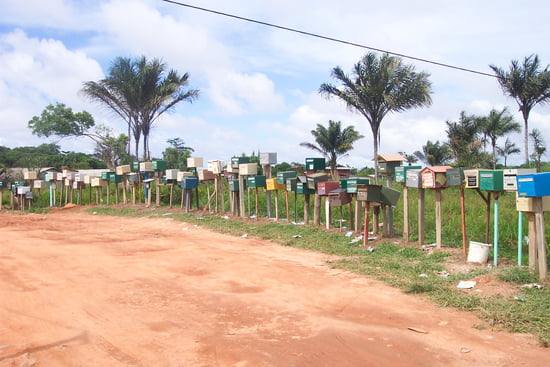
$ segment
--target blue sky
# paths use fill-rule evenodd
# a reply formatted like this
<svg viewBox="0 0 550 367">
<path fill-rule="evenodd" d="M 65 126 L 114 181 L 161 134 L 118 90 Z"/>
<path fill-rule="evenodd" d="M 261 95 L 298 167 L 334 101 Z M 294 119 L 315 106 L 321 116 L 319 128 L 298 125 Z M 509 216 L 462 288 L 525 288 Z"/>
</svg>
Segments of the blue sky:
<svg viewBox="0 0 550 367">
<path fill-rule="evenodd" d="M 342 162 L 358 168 L 369 165 L 372 158 L 372 135 L 367 121 L 359 115 L 348 111 L 342 103 L 319 96 L 318 89 L 323 82 L 334 82 L 329 75 L 333 67 L 341 66 L 347 73 L 367 50 L 304 36 L 181 7 L 158 0 L 51 0 L 46 2 L 33 0 L 0 0 L 0 145 L 11 147 L 42 144 L 55 140 L 34 137 L 26 126 L 28 121 L 49 103 L 62 102 L 78 111 L 85 110 L 92 113 L 97 123 L 109 126 L 116 133 L 126 132 L 125 124 L 99 105 L 91 103 L 78 93 L 83 82 L 104 78 L 112 61 L 118 56 L 160 58 L 171 68 L 190 74 L 190 86 L 201 90 L 200 99 L 193 104 L 183 103 L 159 120 L 151 136 L 152 153 L 158 157 L 167 146 L 166 140 L 179 137 L 195 150 L 198 157 L 227 160 L 233 155 L 255 151 L 277 152 L 279 162 L 301 161 L 315 153 L 299 146 L 299 142 L 312 140 L 310 132 L 318 123 L 327 124 L 328 120 L 340 120 L 345 125 L 353 125 L 365 136 Z M 419 1 L 398 0 L 391 2 L 346 0 L 334 1 L 254 1 L 188 0 L 191 4 L 391 51 L 490 73 L 489 63 L 508 68 L 511 60 L 538 53 L 543 65 L 550 64 L 550 30 L 546 19 L 550 6 L 546 1 L 531 1 L 520 4 L 516 1 Z M 418 70 L 429 72 L 434 91 L 432 107 L 387 116 L 382 124 L 380 153 L 414 152 L 429 140 L 445 141 L 445 121 L 458 119 L 460 111 L 481 115 L 507 106 L 521 124 L 515 101 L 503 95 L 495 79 L 405 59 Z M 550 145 L 550 108 L 543 106 L 533 109 L 529 128 L 539 128 Z M 59 141 L 64 150 L 93 152 L 93 144 L 83 138 Z M 521 133 L 510 136 L 518 146 L 523 147 Z M 512 164 L 521 162 L 522 154 L 508 159 Z"/>
</svg>

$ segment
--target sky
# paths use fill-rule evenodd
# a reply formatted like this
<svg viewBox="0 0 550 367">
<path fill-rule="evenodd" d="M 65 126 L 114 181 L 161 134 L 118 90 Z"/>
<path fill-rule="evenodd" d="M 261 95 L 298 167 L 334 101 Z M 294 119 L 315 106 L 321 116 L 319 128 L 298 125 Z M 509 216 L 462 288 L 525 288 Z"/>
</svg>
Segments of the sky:
<svg viewBox="0 0 550 367">
<path fill-rule="evenodd" d="M 85 98 L 79 92 L 84 82 L 101 80 L 106 76 L 114 59 L 118 57 L 161 59 L 170 68 L 189 75 L 189 87 L 200 90 L 199 99 L 193 103 L 183 102 L 156 122 L 150 138 L 153 156 L 160 159 L 169 139 L 178 137 L 195 150 L 192 156 L 228 161 L 231 156 L 259 152 L 278 152 L 278 162 L 302 162 L 319 154 L 300 146 L 300 142 L 314 142 L 311 132 L 318 124 L 327 125 L 329 120 L 341 121 L 344 126 L 352 125 L 364 136 L 340 163 L 354 167 L 372 166 L 373 141 L 369 123 L 363 116 L 348 110 L 342 102 L 318 94 L 321 83 L 338 84 L 331 76 L 331 70 L 339 65 L 347 74 L 368 50 L 242 21 L 157 0 L 0 0 L 0 145 L 12 148 L 57 142 L 64 151 L 93 153 L 93 143 L 85 138 L 40 138 L 33 135 L 27 124 L 49 104 L 63 103 L 75 111 L 89 111 L 97 123 L 107 126 L 116 134 L 126 133 L 126 124 L 104 107 Z M 348 0 L 335 1 L 187 0 L 181 2 L 393 52 L 492 74 L 490 64 L 508 69 L 511 62 L 537 53 L 543 66 L 550 64 L 550 28 L 547 24 L 550 2 L 539 0 L 520 2 L 504 0 L 422 1 L 396 0 L 391 2 Z M 433 91 L 431 106 L 388 115 L 382 122 L 379 153 L 415 152 L 429 141 L 446 141 L 446 121 L 457 121 L 461 112 L 485 116 L 491 109 L 508 107 L 518 123 L 524 125 L 515 100 L 504 95 L 495 78 L 466 72 L 404 58 L 416 71 L 429 73 Z M 538 128 L 546 142 L 550 144 L 550 106 L 536 106 L 530 116 L 529 129 Z M 519 154 L 508 158 L 508 164 L 521 164 L 523 155 Z M 523 150 L 522 133 L 509 136 Z"/>
</svg>

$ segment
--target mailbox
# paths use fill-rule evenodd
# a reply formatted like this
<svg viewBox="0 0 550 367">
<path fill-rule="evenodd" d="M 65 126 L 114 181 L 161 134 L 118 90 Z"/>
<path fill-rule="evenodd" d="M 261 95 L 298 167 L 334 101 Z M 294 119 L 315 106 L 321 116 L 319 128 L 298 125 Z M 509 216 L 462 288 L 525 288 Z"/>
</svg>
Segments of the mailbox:
<svg viewBox="0 0 550 367">
<path fill-rule="evenodd" d="M 239 179 L 230 179 L 229 181 L 228 179 L 229 187 L 229 191 L 234 192 L 238 192 L 239 190 Z M 246 188 L 246 181 L 244 181 L 244 188 Z"/>
<path fill-rule="evenodd" d="M 231 160 L 231 168 L 234 169 L 239 169 L 239 165 L 241 164 L 250 163 L 250 158 L 248 157 L 232 157 Z"/>
<path fill-rule="evenodd" d="M 317 186 L 320 182 L 324 182 L 329 180 L 329 176 L 327 174 L 323 173 L 316 173 L 307 176 L 307 187 L 310 189 L 316 190 Z"/>
<path fill-rule="evenodd" d="M 326 166 L 325 158 L 306 158 L 305 164 L 306 166 L 306 170 L 309 171 L 325 170 Z"/>
<path fill-rule="evenodd" d="M 207 169 L 213 173 L 214 174 L 221 174 L 223 170 L 223 162 L 220 160 L 212 160 L 207 162 Z"/>
<path fill-rule="evenodd" d="M 320 195 L 327 195 L 332 191 L 340 188 L 340 183 L 337 181 L 326 181 L 322 182 L 319 182 L 317 186 L 317 194 Z"/>
<path fill-rule="evenodd" d="M 214 180 L 215 178 L 215 177 L 214 173 L 206 169 L 205 169 L 198 171 L 198 176 L 200 181 L 205 181 Z"/>
<path fill-rule="evenodd" d="M 406 175 L 408 170 L 415 169 L 421 170 L 422 166 L 397 166 L 399 167 L 395 167 L 394 174 L 395 172 L 395 181 L 398 183 L 405 183 L 406 181 Z"/>
<path fill-rule="evenodd" d="M 460 167 L 456 168 L 451 168 L 446 171 L 447 185 L 448 186 L 460 186 L 464 181 L 464 169 Z"/>
<path fill-rule="evenodd" d="M 27 172 L 23 172 L 23 178 L 26 180 L 33 180 L 37 179 L 37 172 L 33 171 L 25 171 Z"/>
<path fill-rule="evenodd" d="M 266 190 L 270 191 L 277 190 L 285 190 L 286 188 L 286 184 L 280 184 L 277 182 L 277 178 L 267 178 L 266 181 Z"/>
<path fill-rule="evenodd" d="M 481 190 L 492 191 L 503 191 L 504 186 L 503 185 L 503 170 L 484 170 L 479 172 L 479 187 Z"/>
<path fill-rule="evenodd" d="M 105 171 L 101 173 L 101 179 L 104 180 L 109 180 L 110 178 L 110 176 L 112 173 L 113 172 Z"/>
<path fill-rule="evenodd" d="M 71 182 L 72 182 L 69 178 L 65 178 L 63 182 L 64 182 L 64 186 L 69 187 L 71 187 Z"/>
<path fill-rule="evenodd" d="M 370 179 L 365 177 L 354 177 L 352 178 L 347 179 L 347 185 L 346 189 L 348 193 L 357 193 L 359 185 L 366 185 L 370 183 Z"/>
<path fill-rule="evenodd" d="M 421 173 L 422 187 L 430 189 L 438 189 L 447 187 L 447 180 L 446 171 L 452 167 L 448 166 L 434 166 L 430 167 L 426 167 L 420 171 Z"/>
<path fill-rule="evenodd" d="M 388 187 L 382 186 L 381 191 L 383 203 L 393 206 L 396 206 L 400 196 L 400 191 L 396 190 L 393 189 Z"/>
<path fill-rule="evenodd" d="M 406 176 L 406 186 L 409 187 L 416 188 L 420 188 L 422 187 L 422 183 L 421 174 L 420 175 L 421 170 L 417 169 L 412 169 L 407 171 Z"/>
<path fill-rule="evenodd" d="M 139 171 L 142 172 L 153 172 L 154 170 L 152 162 L 141 162 L 139 165 Z"/>
<path fill-rule="evenodd" d="M 386 162 L 378 162 L 379 172 L 380 174 L 385 175 L 392 175 L 395 173 L 395 169 L 401 165 L 401 161 L 390 161 Z"/>
<path fill-rule="evenodd" d="M 239 175 L 247 175 L 245 176 L 257 175 L 258 171 L 258 167 L 257 163 L 241 163 L 243 164 L 239 164 L 238 171 Z"/>
<path fill-rule="evenodd" d="M 118 183 L 122 182 L 122 176 L 120 175 L 115 174 L 111 174 L 109 178 L 109 182 L 112 183 Z"/>
<path fill-rule="evenodd" d="M 129 182 L 134 183 L 138 182 L 139 178 L 138 174 L 136 173 L 131 173 L 127 175 L 127 178 Z"/>
<path fill-rule="evenodd" d="M 178 175 L 179 171 L 178 169 L 168 169 L 165 171 L 166 179 L 169 180 L 176 180 L 178 179 Z"/>
<path fill-rule="evenodd" d="M 182 181 L 184 177 L 192 177 L 194 176 L 193 172 L 183 171 L 179 171 L 177 174 L 177 181 Z"/>
<path fill-rule="evenodd" d="M 251 176 L 247 177 L 247 186 L 251 188 L 265 188 L 266 186 L 266 176 L 264 175 L 253 175 L 255 176 Z"/>
<path fill-rule="evenodd" d="M 151 166 L 153 170 L 165 170 L 167 167 L 166 161 L 162 160 L 154 160 L 151 162 Z"/>
<path fill-rule="evenodd" d="M 273 165 L 277 164 L 277 153 L 260 153 L 260 157 L 259 155 L 261 165 Z"/>
<path fill-rule="evenodd" d="M 479 172 L 483 169 L 470 169 L 468 170 L 464 170 L 465 183 L 466 183 L 465 187 L 468 188 L 479 188 Z"/>
<path fill-rule="evenodd" d="M 180 183 L 180 187 L 183 189 L 190 189 L 197 188 L 198 186 L 198 179 L 197 177 L 193 177 L 189 176 L 191 177 L 183 177 L 183 178 Z"/>
<path fill-rule="evenodd" d="M 296 178 L 297 176 L 297 172 L 295 171 L 280 171 L 282 172 L 277 172 L 277 183 L 286 185 L 286 180 L 290 178 Z"/>
<path fill-rule="evenodd" d="M 56 172 L 56 180 L 59 181 L 63 181 L 64 178 L 63 173 L 58 172 L 57 174 Z"/>
<path fill-rule="evenodd" d="M 47 172 L 44 177 L 47 182 L 51 181 L 55 181 L 56 177 L 56 173 L 54 172 Z"/>
<path fill-rule="evenodd" d="M 33 183 L 34 188 L 38 189 L 47 188 L 48 186 L 48 182 L 41 180 L 35 180 Z M 1 189 L 1 185 L 0 187 Z"/>
<path fill-rule="evenodd" d="M 297 178 L 290 178 L 286 180 L 286 191 L 290 191 L 295 192 L 297 189 Z"/>
<path fill-rule="evenodd" d="M 315 190 L 314 189 L 310 189 L 307 187 L 307 183 L 302 182 L 298 181 L 296 187 L 296 192 L 299 194 L 315 194 Z"/>
<path fill-rule="evenodd" d="M 536 173 L 536 169 L 523 168 L 525 169 L 505 169 L 503 172 L 503 182 L 505 191 L 517 191 L 517 175 L 523 175 L 532 174 Z"/>
<path fill-rule="evenodd" d="M 526 212 L 534 212 L 534 198 L 532 197 L 519 197 L 516 192 L 516 209 L 517 211 Z M 542 203 L 543 211 L 546 212 L 550 211 L 550 196 L 545 196 L 543 197 L 542 198 Z"/>
<path fill-rule="evenodd" d="M 86 188 L 86 184 L 84 182 L 80 181 L 74 181 L 72 184 L 72 188 L 80 190 L 80 189 L 84 189 Z"/>
<path fill-rule="evenodd" d="M 361 201 L 374 202 L 383 202 L 382 194 L 381 190 L 382 186 L 380 185 L 372 185 L 361 185 L 358 189 L 357 196 L 357 200 Z"/>
<path fill-rule="evenodd" d="M 342 206 L 347 204 L 351 202 L 351 196 L 347 193 L 345 189 L 341 188 L 331 191 L 328 195 L 329 205 L 332 206 Z"/>
<path fill-rule="evenodd" d="M 8 186 L 8 182 L 4 180 L 0 180 L 0 189 L 6 189 Z"/>
<path fill-rule="evenodd" d="M 545 172 L 543 173 L 538 173 L 525 175 L 521 175 L 517 176 L 517 180 L 518 194 L 521 197 L 537 197 L 550 196 L 550 172 Z"/>
<path fill-rule="evenodd" d="M 187 158 L 187 167 L 191 168 L 195 168 L 202 167 L 203 165 L 203 158 L 194 158 L 190 157 L 192 158 Z"/>
<path fill-rule="evenodd" d="M 117 175 L 123 175 L 131 172 L 131 168 L 130 165 L 120 165 L 122 166 L 117 166 L 115 171 Z"/>
<path fill-rule="evenodd" d="M 94 187 L 104 187 L 108 185 L 108 181 L 102 179 L 97 177 L 93 177 L 91 181 L 91 186 Z"/>
<path fill-rule="evenodd" d="M 132 171 L 136 172 L 140 171 L 140 162 L 138 161 L 133 161 L 132 164 Z"/>
<path fill-rule="evenodd" d="M 17 186 L 16 189 L 17 195 L 25 195 L 26 193 L 31 191 L 31 190 L 30 186 Z"/>
</svg>

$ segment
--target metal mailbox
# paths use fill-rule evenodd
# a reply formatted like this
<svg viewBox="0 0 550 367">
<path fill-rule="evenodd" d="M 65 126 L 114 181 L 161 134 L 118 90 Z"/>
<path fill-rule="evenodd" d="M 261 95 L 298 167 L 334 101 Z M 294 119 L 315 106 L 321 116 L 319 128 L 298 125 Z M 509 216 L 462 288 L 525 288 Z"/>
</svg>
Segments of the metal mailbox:
<svg viewBox="0 0 550 367">
<path fill-rule="evenodd" d="M 359 185 L 367 185 L 370 183 L 370 179 L 365 177 L 354 177 L 352 178 L 347 179 L 347 184 L 346 189 L 348 193 L 357 193 Z"/>
<path fill-rule="evenodd" d="M 338 181 L 322 181 L 324 182 L 319 182 L 317 186 L 317 194 L 320 195 L 327 195 L 332 191 L 340 188 L 340 182 Z"/>
<path fill-rule="evenodd" d="M 307 187 L 310 189 L 316 190 L 317 186 L 320 182 L 324 182 L 329 180 L 329 176 L 327 174 L 323 173 L 316 173 L 307 176 Z"/>
<path fill-rule="evenodd" d="M 101 173 L 101 179 L 104 180 L 109 180 L 112 173 L 113 175 L 114 173 L 109 171 L 105 171 Z"/>
<path fill-rule="evenodd" d="M 117 166 L 115 171 L 117 175 L 123 175 L 131 172 L 131 168 L 130 165 L 120 165 L 122 166 Z"/>
<path fill-rule="evenodd" d="M 458 168 L 451 168 L 446 171 L 447 182 L 447 186 L 460 186 L 464 181 L 464 169 L 460 167 L 456 167 Z"/>
<path fill-rule="evenodd" d="M 16 190 L 17 195 L 25 195 L 26 193 L 31 191 L 31 187 L 29 186 L 18 186 L 17 185 Z"/>
<path fill-rule="evenodd" d="M 290 191 L 294 192 L 297 191 L 297 178 L 290 178 L 286 180 L 286 191 Z"/>
<path fill-rule="evenodd" d="M 133 161 L 132 164 L 132 171 L 136 172 L 140 171 L 140 162 L 138 161 Z"/>
<path fill-rule="evenodd" d="M 232 179 L 228 180 L 229 187 L 229 191 L 234 192 L 238 192 L 239 190 L 239 179 Z M 244 181 L 244 188 L 246 188 L 246 181 Z"/>
<path fill-rule="evenodd" d="M 295 171 L 280 171 L 282 172 L 277 172 L 277 183 L 286 185 L 286 180 L 290 178 L 296 178 L 297 176 L 297 172 Z"/>
<path fill-rule="evenodd" d="M 420 175 L 421 170 L 417 169 L 412 169 L 407 171 L 406 176 L 406 185 L 407 187 L 418 188 L 422 188 L 422 186 L 421 173 Z"/>
<path fill-rule="evenodd" d="M 139 181 L 139 175 L 136 173 L 131 173 L 127 175 L 128 182 L 135 183 Z"/>
<path fill-rule="evenodd" d="M 23 172 L 23 178 L 26 180 L 33 180 L 37 179 L 37 172 L 35 171 L 27 171 Z"/>
<path fill-rule="evenodd" d="M 139 171 L 142 172 L 153 172 L 154 170 L 152 162 L 142 162 L 140 163 L 139 164 Z"/>
<path fill-rule="evenodd" d="M 257 163 L 241 163 L 243 164 L 239 164 L 238 170 L 239 175 L 247 175 L 245 176 L 257 175 L 258 171 L 258 167 Z"/>
<path fill-rule="evenodd" d="M 536 169 L 525 168 L 521 169 L 506 169 L 503 171 L 503 175 L 504 191 L 517 191 L 517 175 L 523 175 L 532 174 L 536 173 Z"/>
<path fill-rule="evenodd" d="M 57 173 L 55 172 L 47 172 L 45 175 L 45 181 L 55 181 L 57 177 Z"/>
<path fill-rule="evenodd" d="M 180 187 L 184 189 L 190 189 L 197 188 L 198 186 L 198 178 L 196 177 L 183 177 L 183 178 L 180 183 Z"/>
<path fill-rule="evenodd" d="M 194 176 L 193 172 L 185 171 L 179 171 L 177 175 L 177 181 L 182 181 L 184 177 L 192 177 Z"/>
<path fill-rule="evenodd" d="M 382 189 L 382 185 L 368 185 L 360 185 L 358 189 L 357 196 L 357 200 L 361 201 L 374 202 L 383 202 L 381 187 Z"/>
<path fill-rule="evenodd" d="M 84 189 L 86 188 L 86 184 L 82 181 L 74 181 L 72 184 L 72 188 L 75 189 Z"/>
<path fill-rule="evenodd" d="M 305 164 L 306 166 L 306 170 L 309 171 L 325 170 L 326 166 L 326 163 L 325 158 L 306 158 Z"/>
<path fill-rule="evenodd" d="M 389 161 L 387 162 L 378 162 L 379 172 L 380 174 L 385 175 L 393 175 L 395 171 L 395 168 L 400 166 L 401 165 L 401 161 Z"/>
<path fill-rule="evenodd" d="M 546 172 L 542 173 L 538 173 L 526 175 L 518 175 L 517 178 L 518 195 L 521 197 L 537 197 L 550 196 L 550 172 Z"/>
<path fill-rule="evenodd" d="M 250 158 L 248 157 L 232 157 L 231 160 L 231 168 L 235 169 L 239 169 L 239 165 L 242 164 L 248 163 L 250 162 Z"/>
<path fill-rule="evenodd" d="M 266 181 L 266 190 L 270 191 L 277 190 L 285 190 L 286 186 L 286 184 L 280 184 L 277 182 L 277 178 L 267 178 Z"/>
<path fill-rule="evenodd" d="M 193 157 L 189 157 L 191 158 L 187 158 L 187 167 L 191 168 L 195 168 L 202 167 L 203 165 L 203 158 Z"/>
<path fill-rule="evenodd" d="M 314 189 L 310 189 L 307 187 L 307 183 L 302 182 L 298 181 L 296 187 L 296 192 L 299 194 L 315 194 L 315 190 Z"/>
<path fill-rule="evenodd" d="M 63 173 L 59 172 L 57 172 L 56 175 L 56 180 L 59 181 L 63 181 L 64 178 Z"/>
<path fill-rule="evenodd" d="M 0 180 L 0 189 L 4 189 L 8 187 L 8 182 L 4 180 Z"/>
<path fill-rule="evenodd" d="M 503 170 L 484 170 L 479 172 L 479 187 L 481 190 L 492 191 L 503 191 L 504 186 L 503 183 Z"/>
<path fill-rule="evenodd" d="M 198 176 L 200 181 L 208 181 L 213 180 L 215 179 L 215 175 L 213 172 L 206 169 L 205 169 L 198 171 Z"/>
<path fill-rule="evenodd" d="M 465 187 L 468 188 L 479 188 L 479 172 L 483 169 L 467 169 L 469 170 L 464 170 L 465 182 Z"/>
<path fill-rule="evenodd" d="M 167 164 L 166 161 L 162 160 L 154 160 L 151 162 L 151 166 L 153 170 L 164 170 L 167 168 Z"/>
<path fill-rule="evenodd" d="M 259 160 L 261 165 L 273 165 L 277 164 L 277 153 L 260 153 L 260 155 Z"/>
<path fill-rule="evenodd" d="M 393 206 L 396 206 L 400 196 L 400 191 L 384 186 L 382 186 L 381 191 L 383 203 Z"/>
<path fill-rule="evenodd" d="M 266 176 L 264 175 L 253 175 L 255 176 L 251 176 L 247 177 L 247 186 L 251 188 L 265 188 L 266 186 Z"/>
<path fill-rule="evenodd" d="M 345 189 L 341 188 L 331 191 L 328 195 L 329 205 L 332 206 L 342 206 L 347 204 L 351 202 L 351 196 L 347 193 Z"/>
<path fill-rule="evenodd" d="M 112 183 L 118 183 L 122 182 L 122 176 L 120 175 L 115 174 L 111 174 L 109 178 L 109 182 Z"/>
<path fill-rule="evenodd" d="M 398 183 L 405 183 L 406 181 L 407 171 L 413 169 L 417 169 L 419 170 L 423 167 L 419 166 L 398 166 L 397 168 L 396 166 L 394 170 L 395 174 L 395 181 Z"/>
<path fill-rule="evenodd" d="M 35 180 L 33 183 L 33 187 L 37 189 L 47 188 L 46 187 L 46 182 L 42 180 Z M 1 184 L 0 183 L 0 188 L 2 188 Z"/>
<path fill-rule="evenodd" d="M 431 167 L 426 167 L 420 171 L 421 174 L 422 188 L 435 189 L 443 188 L 447 187 L 447 180 L 446 171 L 452 167 L 448 166 L 433 166 Z"/>
</svg>

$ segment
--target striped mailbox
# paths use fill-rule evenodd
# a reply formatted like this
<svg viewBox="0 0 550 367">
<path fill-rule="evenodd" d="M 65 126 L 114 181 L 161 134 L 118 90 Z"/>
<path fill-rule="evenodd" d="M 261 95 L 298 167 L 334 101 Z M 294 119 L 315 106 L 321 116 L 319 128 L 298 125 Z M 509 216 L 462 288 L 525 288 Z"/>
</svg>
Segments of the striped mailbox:
<svg viewBox="0 0 550 367">
<path fill-rule="evenodd" d="M 550 196 L 550 172 L 545 172 L 543 173 L 538 173 L 526 175 L 521 175 L 517 176 L 517 180 L 518 194 L 519 197 L 537 197 Z"/>
</svg>

